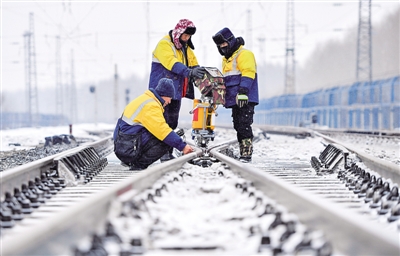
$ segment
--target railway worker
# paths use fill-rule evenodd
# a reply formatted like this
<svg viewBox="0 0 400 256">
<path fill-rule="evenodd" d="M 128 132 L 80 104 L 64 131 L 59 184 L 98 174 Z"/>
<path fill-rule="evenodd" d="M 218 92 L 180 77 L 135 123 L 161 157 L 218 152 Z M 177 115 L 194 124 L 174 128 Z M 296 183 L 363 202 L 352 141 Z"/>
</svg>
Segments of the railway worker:
<svg viewBox="0 0 400 256">
<path fill-rule="evenodd" d="M 232 109 L 233 126 L 236 131 L 240 149 L 240 161 L 245 162 L 250 162 L 252 158 L 253 148 L 252 142 L 253 138 L 252 126 L 255 106 L 259 104 L 259 99 L 256 61 L 253 52 L 243 47 L 245 43 L 243 37 L 235 37 L 229 28 L 225 27 L 214 35 L 212 38 L 219 52 L 222 56 L 222 72 L 224 75 L 224 80 L 226 87 L 226 101 L 224 107 Z"/>
<path fill-rule="evenodd" d="M 156 88 L 158 81 L 162 78 L 168 78 L 172 79 L 175 89 L 175 93 L 172 98 L 171 103 L 165 107 L 164 115 L 167 123 L 173 129 L 177 128 L 178 124 L 179 114 L 181 106 L 181 99 L 185 97 L 190 99 L 194 99 L 194 87 L 192 81 L 195 78 L 203 78 L 205 72 L 205 68 L 199 66 L 198 62 L 193 50 L 195 49 L 193 44 L 190 38 L 196 33 L 196 28 L 192 21 L 185 19 L 181 19 L 172 30 L 159 41 L 152 53 L 152 60 L 149 84 L 149 88 Z M 161 161 L 167 161 L 174 158 L 172 154 L 172 147 L 165 155 L 161 157 Z"/>
<path fill-rule="evenodd" d="M 185 154 L 193 152 L 193 148 L 185 143 L 171 128 L 167 123 L 163 115 L 164 109 L 171 101 L 175 93 L 174 85 L 172 79 L 162 78 L 155 89 L 151 88 L 130 102 L 125 108 L 122 115 L 118 120 L 114 132 L 114 151 L 117 157 L 121 160 L 123 165 L 129 166 L 131 170 L 137 170 L 144 169 L 156 161 L 169 150 L 170 147 L 176 148 Z"/>
</svg>

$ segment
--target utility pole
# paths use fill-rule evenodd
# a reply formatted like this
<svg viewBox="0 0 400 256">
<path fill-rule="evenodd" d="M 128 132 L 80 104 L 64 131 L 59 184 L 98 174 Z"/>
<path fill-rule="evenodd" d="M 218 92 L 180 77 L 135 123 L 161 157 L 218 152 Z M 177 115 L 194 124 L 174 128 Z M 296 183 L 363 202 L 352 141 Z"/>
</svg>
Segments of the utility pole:
<svg viewBox="0 0 400 256">
<path fill-rule="evenodd" d="M 75 121 L 76 122 L 77 109 L 77 105 L 76 96 L 77 98 L 76 91 L 75 77 L 74 68 L 74 52 L 72 48 L 71 50 L 71 73 L 70 96 L 70 122 L 72 125 Z"/>
<path fill-rule="evenodd" d="M 129 104 L 130 100 L 129 96 L 130 90 L 131 89 L 127 88 L 125 90 L 125 99 L 126 105 Z"/>
<path fill-rule="evenodd" d="M 265 42 L 266 40 L 264 36 L 263 35 L 257 38 L 259 42 L 259 57 L 256 59 L 260 61 L 257 62 L 257 73 L 260 74 L 266 74 L 267 70 L 265 48 Z M 258 76 L 258 80 L 259 86 L 260 84 L 262 88 L 266 88 L 267 86 L 267 75 L 262 75 L 264 76 Z M 263 94 L 264 97 L 267 94 Z"/>
<path fill-rule="evenodd" d="M 294 4 L 293 0 L 287 0 L 287 13 L 286 36 L 286 47 L 285 70 L 285 94 L 296 94 L 295 85 L 295 44 L 294 21 Z"/>
<path fill-rule="evenodd" d="M 253 50 L 252 47 L 252 26 L 251 11 L 249 8 L 247 11 L 247 24 L 246 37 L 245 41 L 248 49 Z"/>
<path fill-rule="evenodd" d="M 151 63 L 149 60 L 150 54 L 152 54 L 150 51 L 149 45 L 150 43 L 150 4 L 148 1 L 146 4 L 146 28 L 147 36 L 146 53 L 146 77 L 149 73 L 150 72 L 148 67 L 152 64 Z"/>
<path fill-rule="evenodd" d="M 93 85 L 89 87 L 90 92 L 94 94 L 94 120 L 96 127 L 97 125 L 98 116 L 97 118 L 98 113 L 97 102 L 97 98 L 96 85 Z"/>
<path fill-rule="evenodd" d="M 55 57 L 55 65 L 56 71 L 55 69 L 56 75 L 56 95 L 55 99 L 56 107 L 56 115 L 60 117 L 63 115 L 63 96 L 62 85 L 62 81 L 61 76 L 62 78 L 61 69 L 61 41 L 60 36 L 56 36 L 56 45 L 55 50 L 56 48 Z"/>
<path fill-rule="evenodd" d="M 259 42 L 260 51 L 261 61 L 263 64 L 264 65 L 266 61 L 265 54 L 264 49 L 265 51 L 265 44 L 264 46 L 265 40 L 266 40 L 264 36 L 257 38 Z"/>
<path fill-rule="evenodd" d="M 25 58 L 25 71 L 26 93 L 27 91 L 26 97 L 28 117 L 28 125 L 30 126 L 37 125 L 38 119 L 38 97 L 37 84 L 36 61 L 35 45 L 34 34 L 34 14 L 30 12 L 29 17 L 29 31 L 24 33 Z"/>
<path fill-rule="evenodd" d="M 357 62 L 356 75 L 357 81 L 363 81 L 372 82 L 372 51 L 371 28 L 371 0 L 359 0 L 359 22 L 358 29 L 357 52 Z"/>
<path fill-rule="evenodd" d="M 118 79 L 117 64 L 115 64 L 114 84 L 114 118 L 116 121 L 119 117 L 119 110 L 118 90 Z"/>
<path fill-rule="evenodd" d="M 206 63 L 207 63 L 208 58 L 207 60 L 208 53 L 207 48 L 207 47 L 205 44 L 203 47 L 203 62 Z"/>
</svg>

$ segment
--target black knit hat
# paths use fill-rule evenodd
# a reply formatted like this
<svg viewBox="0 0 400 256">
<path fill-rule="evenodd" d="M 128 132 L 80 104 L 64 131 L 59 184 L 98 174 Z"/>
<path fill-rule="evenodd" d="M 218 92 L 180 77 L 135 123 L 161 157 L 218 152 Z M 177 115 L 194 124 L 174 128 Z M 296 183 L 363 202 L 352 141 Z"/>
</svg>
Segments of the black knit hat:
<svg viewBox="0 0 400 256">
<path fill-rule="evenodd" d="M 212 38 L 215 43 L 215 44 L 219 45 L 225 42 L 227 42 L 230 48 L 233 48 L 236 42 L 236 39 L 232 32 L 231 33 L 230 29 L 225 27 L 214 35 Z"/>
<path fill-rule="evenodd" d="M 172 80 L 167 78 L 163 78 L 161 79 L 160 79 L 156 88 L 155 89 L 155 90 L 159 96 L 164 96 L 172 98 L 174 97 L 175 93 L 174 85 Z"/>
</svg>

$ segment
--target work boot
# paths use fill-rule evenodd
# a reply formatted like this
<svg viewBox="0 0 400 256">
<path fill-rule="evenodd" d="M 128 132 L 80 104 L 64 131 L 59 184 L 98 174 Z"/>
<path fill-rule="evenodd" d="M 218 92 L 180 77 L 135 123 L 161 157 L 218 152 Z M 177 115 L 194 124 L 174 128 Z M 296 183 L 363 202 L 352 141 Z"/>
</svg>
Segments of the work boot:
<svg viewBox="0 0 400 256">
<path fill-rule="evenodd" d="M 185 133 L 184 129 L 180 128 L 177 128 L 175 131 L 176 134 L 181 137 L 185 135 Z"/>
<path fill-rule="evenodd" d="M 125 167 L 129 167 L 129 164 L 127 164 L 121 161 L 120 164 Z"/>
<path fill-rule="evenodd" d="M 130 170 L 135 170 L 136 171 L 143 170 L 143 169 L 134 165 L 131 165 L 129 169 Z"/>
<path fill-rule="evenodd" d="M 239 160 L 242 162 L 246 163 L 251 162 L 252 158 L 253 148 L 252 144 L 252 140 L 251 138 L 247 138 L 242 140 L 239 145 L 240 149 L 240 156 Z"/>
<path fill-rule="evenodd" d="M 175 158 L 172 153 L 167 152 L 167 153 L 163 155 L 160 159 L 161 162 L 165 162 L 171 160 Z"/>
<path fill-rule="evenodd" d="M 179 136 L 180 136 L 183 141 L 186 142 L 185 132 L 183 128 L 177 128 L 173 131 Z"/>
<path fill-rule="evenodd" d="M 163 155 L 160 159 L 161 162 L 165 162 L 171 160 L 175 158 L 175 156 L 173 156 L 172 151 L 173 153 L 173 148 L 172 148 L 168 150 L 168 152 Z"/>
</svg>

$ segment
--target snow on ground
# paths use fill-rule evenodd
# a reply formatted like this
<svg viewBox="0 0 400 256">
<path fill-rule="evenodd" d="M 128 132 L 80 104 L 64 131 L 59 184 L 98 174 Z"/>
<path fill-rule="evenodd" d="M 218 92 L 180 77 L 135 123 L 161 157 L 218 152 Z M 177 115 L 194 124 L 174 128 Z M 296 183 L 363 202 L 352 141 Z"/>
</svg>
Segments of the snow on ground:
<svg viewBox="0 0 400 256">
<path fill-rule="evenodd" d="M 253 128 L 253 133 L 255 137 L 255 141 L 253 147 L 253 163 L 266 158 L 279 159 L 305 159 L 310 160 L 312 155 L 313 156 L 319 155 L 321 151 L 325 148 L 322 143 L 323 139 L 307 137 L 303 139 L 298 139 L 293 136 L 288 136 L 273 134 L 266 134 L 267 138 L 263 135 L 261 128 Z M 236 138 L 236 133 L 233 129 L 217 128 L 215 130 L 215 142 L 210 142 L 210 146 Z M 190 137 L 187 136 L 187 141 L 191 141 Z"/>
<path fill-rule="evenodd" d="M 68 125 L 63 126 L 39 127 L 31 127 L 15 129 L 4 130 L 0 130 L 1 136 L 0 147 L 0 151 L 19 150 L 26 149 L 30 149 L 45 143 L 45 137 L 50 137 L 56 135 L 70 134 L 70 129 Z M 100 124 L 77 124 L 72 126 L 72 135 L 76 138 L 84 138 L 93 140 L 97 140 L 101 137 L 93 134 L 102 132 L 105 130 L 113 130 L 116 125 L 112 124 L 98 123 Z M 16 146 L 13 144 L 20 144 L 20 146 Z"/>
<path fill-rule="evenodd" d="M 219 163 L 215 163 L 208 168 L 186 163 L 181 170 L 168 173 L 159 180 L 150 188 L 143 191 L 133 199 L 134 204 L 138 206 L 140 210 L 133 210 L 123 206 L 124 214 L 118 214 L 119 218 L 114 218 L 110 220 L 125 243 L 136 237 L 140 237 L 146 248 L 152 249 L 146 255 L 173 255 L 177 254 L 197 255 L 189 248 L 197 248 L 204 254 L 200 247 L 207 251 L 206 255 L 257 255 L 261 237 L 259 230 L 266 230 L 276 218 L 274 214 L 262 215 L 265 209 L 263 204 L 257 205 L 257 198 L 262 198 L 263 203 L 270 202 L 275 205 L 274 201 L 264 196 L 262 192 L 252 187 L 256 196 L 252 197 L 234 185 L 246 182 Z M 266 161 L 278 161 L 282 159 L 305 161 L 309 162 L 312 156 L 318 156 L 324 148 L 320 138 L 313 138 L 297 139 L 293 136 L 273 135 L 264 136 L 261 130 L 253 129 L 256 139 L 254 145 L 253 162 L 248 164 L 255 166 L 261 165 Z M 215 141 L 209 142 L 211 146 L 237 138 L 235 130 L 215 128 Z M 277 246 L 282 233 L 286 228 L 270 231 L 271 243 Z M 167 188 L 161 191 L 161 197 L 154 196 L 155 203 L 148 202 L 148 194 L 155 195 L 155 190 L 163 185 Z M 282 206 L 276 205 L 283 213 L 284 218 L 297 218 L 285 211 Z M 190 135 L 190 129 L 185 130 L 186 141 L 193 142 Z M 118 247 L 108 247 L 111 254 L 119 254 Z M 119 163 L 112 153 L 108 158 L 109 162 Z M 263 251 L 263 255 L 272 255 L 272 251 Z M 297 236 L 292 237 L 297 240 L 302 238 L 302 232 Z M 287 242 L 288 247 L 300 241 Z M 181 251 L 165 249 L 186 248 Z M 147 201 L 144 208 L 141 202 Z M 141 218 L 132 218 L 136 214 Z M 299 231 L 303 226 L 298 224 Z M 206 248 L 216 248 L 211 251 Z M 159 160 L 153 164 L 159 164 Z"/>
<path fill-rule="evenodd" d="M 154 226 L 147 223 L 132 223 L 143 228 L 155 228 L 151 234 L 163 239 L 156 239 L 153 244 L 154 248 L 164 248 L 179 245 L 184 241 L 187 247 L 201 245 L 212 247 L 225 247 L 222 251 L 217 249 L 217 253 L 226 252 L 234 252 L 244 255 L 255 254 L 260 237 L 256 236 L 250 238 L 241 236 L 246 234 L 251 227 L 258 224 L 254 220 L 260 221 L 253 211 L 248 211 L 256 202 L 239 199 L 236 204 L 230 198 L 243 196 L 242 194 L 236 195 L 240 190 L 236 190 L 233 184 L 238 178 L 226 171 L 224 177 L 218 177 L 214 175 L 220 167 L 217 162 L 208 170 L 195 165 L 185 164 L 184 169 L 187 173 L 191 174 L 190 179 L 186 176 L 185 194 L 180 187 L 176 191 L 171 188 L 168 193 L 174 195 L 178 200 L 166 202 L 168 206 L 174 206 L 169 211 L 161 206 L 161 201 L 156 205 L 149 205 L 149 210 L 158 215 L 158 226 Z M 299 140 L 293 136 L 288 136 L 268 134 L 266 138 L 260 129 L 254 128 L 255 139 L 252 166 L 262 166 L 264 161 L 291 160 L 298 160 L 302 162 L 309 162 L 312 156 L 318 156 L 325 148 L 322 138 L 314 137 L 307 137 Z M 69 126 L 26 128 L 1 131 L 1 151 L 24 149 L 34 147 L 45 142 L 45 137 L 64 134 L 69 134 Z M 107 130 L 107 134 L 112 134 L 115 124 L 77 124 L 72 127 L 72 135 L 77 138 L 85 138 L 95 140 L 106 134 L 101 132 Z M 215 141 L 210 142 L 210 146 L 236 138 L 235 130 L 216 127 L 215 132 Z M 120 163 L 116 156 L 112 154 L 106 157 L 110 163 Z M 185 129 L 186 141 L 194 143 L 190 135 L 191 129 Z M 266 217 L 261 224 L 266 225 L 273 221 Z M 163 197 L 156 200 L 171 200 L 171 197 Z M 125 220 L 121 225 L 128 225 L 130 220 Z M 22 146 L 13 146 L 12 143 L 20 143 Z M 203 190 L 207 190 L 207 193 L 199 193 Z M 243 217 L 244 221 L 235 221 Z M 152 254 L 157 256 L 157 250 Z M 167 252 L 161 251 L 160 255 Z M 251 205 L 244 204 L 245 201 Z M 116 219 L 114 224 L 118 225 Z M 127 232 L 132 232 L 131 228 Z"/>
<path fill-rule="evenodd" d="M 253 163 L 257 162 L 259 158 L 296 159 L 309 160 L 313 156 L 318 156 L 323 151 L 324 147 L 322 143 L 322 139 L 308 137 L 303 139 L 298 139 L 282 135 L 268 134 L 270 140 L 264 139 L 255 143 L 254 144 Z M 63 126 L 23 128 L 6 130 L 0 130 L 0 151 L 20 150 L 33 148 L 38 145 L 45 143 L 45 137 L 65 134 L 70 135 L 70 129 L 68 125 Z M 400 165 L 400 139 L 391 141 L 383 146 L 373 139 L 369 139 L 365 141 L 357 140 L 353 138 L 343 138 L 350 144 L 354 145 L 366 153 L 390 162 Z M 72 135 L 76 138 L 85 138 L 89 140 L 96 140 L 112 133 L 115 124 L 100 123 L 96 124 L 76 124 L 72 126 Z M 216 134 L 215 141 L 209 143 L 210 146 L 236 138 L 236 133 L 233 129 L 217 128 L 214 129 Z M 184 127 L 187 141 L 195 144 L 191 137 L 191 129 Z M 263 138 L 261 130 L 253 127 L 254 135 Z M 17 147 L 13 144 L 21 144 Z M 108 133 L 101 133 L 106 130 Z"/>
<path fill-rule="evenodd" d="M 253 163 L 257 162 L 257 158 L 270 157 L 292 159 L 305 159 L 309 160 L 312 156 L 318 156 L 323 149 L 322 139 L 317 139 L 308 137 L 303 139 L 297 139 L 290 137 L 280 135 L 268 134 L 270 140 L 264 140 L 254 143 L 254 148 Z M 70 135 L 70 129 L 68 125 L 63 126 L 45 127 L 24 128 L 5 130 L 0 130 L 0 151 L 18 150 L 34 148 L 37 145 L 45 143 L 45 137 L 65 134 Z M 364 141 L 357 140 L 350 138 L 344 138 L 351 144 L 356 146 L 364 151 L 364 152 L 394 163 L 400 164 L 400 140 L 394 141 L 383 146 L 371 139 Z M 102 132 L 106 130 L 110 135 L 116 125 L 103 123 L 93 124 L 87 124 L 76 124 L 72 126 L 72 135 L 76 138 L 85 138 L 91 140 L 95 140 L 105 136 Z M 214 141 L 209 143 L 210 146 L 229 140 L 236 139 L 236 133 L 233 129 L 217 128 L 215 130 L 216 136 Z M 188 128 L 184 128 L 187 141 L 194 144 L 190 134 L 191 130 Z M 263 138 L 260 129 L 254 128 L 254 135 Z M 21 144 L 17 147 L 13 144 Z"/>
<path fill-rule="evenodd" d="M 145 211 L 139 212 L 141 219 L 134 219 L 118 218 L 113 221 L 114 225 L 119 226 L 118 230 L 126 230 L 121 235 L 130 237 L 132 229 L 142 228 L 141 236 L 145 239 L 146 247 L 155 249 L 166 248 L 177 248 L 181 247 L 188 248 L 217 248 L 219 253 L 226 251 L 242 254 L 256 253 L 260 238 L 260 234 L 248 237 L 251 227 L 257 225 L 261 220 L 257 217 L 263 212 L 251 210 L 256 204 L 255 200 L 248 199 L 248 195 L 235 187 L 238 178 L 219 164 L 213 164 L 210 169 L 186 164 L 183 168 L 185 175 L 181 177 L 178 172 L 168 173 L 152 187 L 159 187 L 163 184 L 167 184 L 167 189 L 160 192 L 163 196 L 154 198 L 158 204 L 146 203 L 149 214 Z M 179 180 L 172 184 L 167 182 L 175 177 Z M 148 191 L 144 191 L 139 197 L 146 198 Z M 224 174 L 223 176 L 217 175 L 219 167 Z M 147 233 L 151 239 L 145 238 Z M 264 210 L 261 206 L 259 210 Z M 125 226 L 130 223 L 129 227 Z"/>
</svg>

